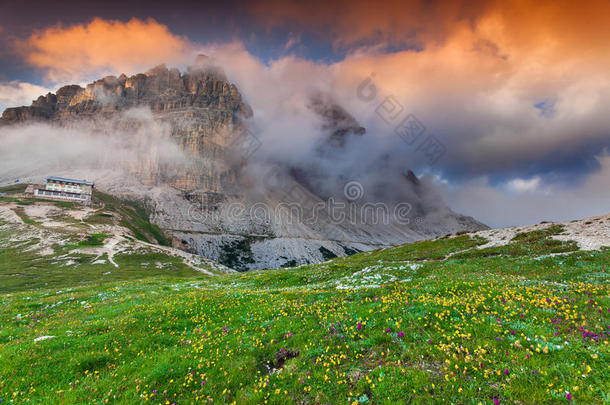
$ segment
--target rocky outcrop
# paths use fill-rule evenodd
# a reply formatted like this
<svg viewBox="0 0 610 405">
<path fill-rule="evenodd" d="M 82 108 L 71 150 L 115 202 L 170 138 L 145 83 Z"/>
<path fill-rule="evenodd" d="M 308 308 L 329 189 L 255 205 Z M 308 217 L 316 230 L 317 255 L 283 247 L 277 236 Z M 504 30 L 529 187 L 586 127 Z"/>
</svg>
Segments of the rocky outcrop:
<svg viewBox="0 0 610 405">
<path fill-rule="evenodd" d="M 350 136 L 361 136 L 366 133 L 366 129 L 360 125 L 350 114 L 326 95 L 318 93 L 311 97 L 308 107 L 323 119 L 321 130 L 327 133 L 327 137 L 325 138 L 323 143 L 319 148 L 320 152 L 324 152 L 329 147 L 342 148 Z"/>
</svg>

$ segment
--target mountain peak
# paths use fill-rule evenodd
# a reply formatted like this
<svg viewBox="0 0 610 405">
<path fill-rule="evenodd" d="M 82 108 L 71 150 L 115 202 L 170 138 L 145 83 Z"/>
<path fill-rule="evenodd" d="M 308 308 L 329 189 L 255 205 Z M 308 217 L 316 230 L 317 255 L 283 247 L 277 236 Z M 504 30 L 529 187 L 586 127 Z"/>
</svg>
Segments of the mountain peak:
<svg viewBox="0 0 610 405">
<path fill-rule="evenodd" d="M 119 77 L 108 76 L 88 84 L 85 89 L 75 84 L 62 87 L 54 94 L 50 93 L 45 96 L 41 96 L 28 107 L 24 106 L 5 109 L 0 120 L 1 125 L 30 120 L 38 120 L 57 119 L 85 112 L 114 111 L 143 105 L 150 107 L 152 111 L 167 111 L 179 108 L 189 107 L 214 109 L 247 118 L 252 114 L 250 107 L 243 102 L 241 95 L 235 86 L 229 83 L 222 69 L 214 65 L 209 58 L 201 54 L 192 66 L 182 73 L 176 68 L 168 69 L 166 65 L 162 64 L 150 69 L 144 74 L 140 73 L 129 77 L 122 73 Z"/>
</svg>

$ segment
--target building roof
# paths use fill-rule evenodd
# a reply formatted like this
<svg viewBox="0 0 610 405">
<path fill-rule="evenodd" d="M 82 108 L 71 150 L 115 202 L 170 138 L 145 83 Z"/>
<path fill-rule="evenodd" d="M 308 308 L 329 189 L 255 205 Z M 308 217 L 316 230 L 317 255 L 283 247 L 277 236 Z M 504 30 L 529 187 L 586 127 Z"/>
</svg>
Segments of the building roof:
<svg viewBox="0 0 610 405">
<path fill-rule="evenodd" d="M 67 178 L 52 176 L 48 177 L 47 176 L 47 181 L 52 181 L 70 183 L 78 184 L 82 184 L 91 186 L 95 186 L 93 182 L 89 182 L 85 180 L 80 180 Z"/>
</svg>

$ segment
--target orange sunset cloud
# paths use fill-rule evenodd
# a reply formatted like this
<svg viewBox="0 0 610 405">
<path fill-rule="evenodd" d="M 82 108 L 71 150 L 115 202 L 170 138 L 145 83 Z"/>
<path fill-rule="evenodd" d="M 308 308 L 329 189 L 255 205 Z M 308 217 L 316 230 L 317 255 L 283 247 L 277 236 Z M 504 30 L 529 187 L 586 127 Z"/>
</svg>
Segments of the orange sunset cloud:
<svg viewBox="0 0 610 405">
<path fill-rule="evenodd" d="M 28 63 L 46 71 L 47 79 L 51 81 L 70 80 L 81 80 L 84 74 L 102 74 L 133 73 L 160 63 L 172 62 L 176 64 L 186 61 L 191 49 L 191 43 L 186 39 L 170 32 L 166 26 L 151 19 L 144 21 L 134 18 L 126 22 L 108 21 L 95 17 L 90 23 L 66 27 L 58 25 L 34 33 L 28 38 L 17 43 L 18 51 Z"/>
<path fill-rule="evenodd" d="M 315 28 L 320 35 L 330 37 L 337 46 L 350 46 L 365 43 L 385 43 L 397 45 L 411 44 L 415 46 L 422 46 L 444 40 L 459 30 L 462 24 L 475 26 L 481 22 L 494 20 L 488 28 L 490 34 L 498 34 L 497 40 L 515 45 L 534 47 L 552 45 L 559 42 L 572 50 L 585 52 L 593 47 L 608 46 L 610 35 L 610 26 L 607 22 L 610 11 L 610 2 L 599 0 L 576 3 L 565 0 L 554 1 L 550 0 L 535 1 L 527 0 L 499 1 L 455 1 L 451 2 L 416 0 L 390 1 L 374 3 L 363 0 L 340 0 L 332 2 L 315 0 L 305 3 L 294 0 L 283 1 L 266 0 L 254 3 L 251 7 L 252 12 L 260 21 L 269 26 L 281 26 L 296 29 L 300 27 L 307 29 Z"/>
</svg>

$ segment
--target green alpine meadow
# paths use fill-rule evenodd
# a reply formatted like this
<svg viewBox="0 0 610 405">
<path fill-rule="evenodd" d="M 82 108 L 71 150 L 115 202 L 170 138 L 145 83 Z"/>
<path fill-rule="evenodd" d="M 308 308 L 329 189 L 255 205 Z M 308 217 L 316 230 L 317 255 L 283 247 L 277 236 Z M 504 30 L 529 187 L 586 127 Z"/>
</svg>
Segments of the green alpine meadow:
<svg viewBox="0 0 610 405">
<path fill-rule="evenodd" d="M 74 211 L 57 203 L 17 197 L 3 197 L 0 237 L 0 403 L 72 404 L 77 403 L 121 404 L 260 403 L 279 404 L 290 402 L 309 404 L 477 403 L 607 403 L 610 399 L 610 283 L 610 248 L 581 250 L 576 242 L 562 236 L 571 225 L 609 229 L 610 216 L 563 224 L 545 224 L 511 230 L 505 240 L 501 230 L 447 236 L 296 267 L 238 273 L 207 261 L 194 265 L 170 249 L 129 236 L 129 228 L 117 228 L 117 224 L 138 223 L 135 206 L 113 202 L 74 219 Z M 27 216 L 27 207 L 53 207 L 54 221 L 64 221 L 62 228 L 46 228 L 40 218 Z M 124 229 L 123 251 L 103 250 L 115 229 Z M 151 225 L 139 225 L 141 239 L 153 238 Z"/>
</svg>

